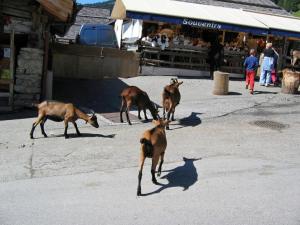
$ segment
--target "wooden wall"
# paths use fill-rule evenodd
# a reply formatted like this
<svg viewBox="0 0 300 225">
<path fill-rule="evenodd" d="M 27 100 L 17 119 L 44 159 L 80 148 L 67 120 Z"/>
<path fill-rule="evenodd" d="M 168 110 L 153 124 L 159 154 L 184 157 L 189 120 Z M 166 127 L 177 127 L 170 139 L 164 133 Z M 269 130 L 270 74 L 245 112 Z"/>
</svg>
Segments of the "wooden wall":
<svg viewBox="0 0 300 225">
<path fill-rule="evenodd" d="M 73 45 L 53 45 L 53 62 L 52 66 L 54 79 L 55 78 L 88 79 L 101 79 L 105 78 L 128 77 L 133 77 L 138 75 L 139 69 L 139 56 L 136 52 L 132 52 L 122 51 L 118 49 L 108 48 L 104 48 L 91 46 Z"/>
</svg>

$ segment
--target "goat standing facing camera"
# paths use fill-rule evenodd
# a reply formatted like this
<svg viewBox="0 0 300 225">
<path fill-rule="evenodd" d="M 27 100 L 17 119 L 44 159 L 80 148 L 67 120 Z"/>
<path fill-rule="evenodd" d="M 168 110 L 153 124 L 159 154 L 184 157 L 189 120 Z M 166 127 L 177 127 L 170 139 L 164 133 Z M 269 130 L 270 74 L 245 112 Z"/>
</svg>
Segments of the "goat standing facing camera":
<svg viewBox="0 0 300 225">
<path fill-rule="evenodd" d="M 145 159 L 146 157 L 151 158 L 152 158 L 151 175 L 152 173 L 152 181 L 154 184 L 158 184 L 157 179 L 156 181 L 155 173 L 156 167 L 160 157 L 160 162 L 158 170 L 157 175 L 160 176 L 163 162 L 164 162 L 164 156 L 167 145 L 167 141 L 165 131 L 165 127 L 168 125 L 169 121 L 167 120 L 159 119 L 157 120 L 153 120 L 155 127 L 144 132 L 142 138 L 140 139 L 141 147 L 139 163 L 138 185 L 137 190 L 137 196 L 141 196 L 141 186 L 142 172 L 144 164 Z"/>
<path fill-rule="evenodd" d="M 163 115 L 164 119 L 166 116 L 165 114 L 167 113 L 167 119 L 169 120 L 171 116 L 171 120 L 174 121 L 175 119 L 174 120 L 175 107 L 180 103 L 181 95 L 179 91 L 179 87 L 183 82 L 184 81 L 178 82 L 178 80 L 173 78 L 171 80 L 171 84 L 164 87 L 163 93 L 162 95 Z M 169 129 L 169 126 L 167 126 L 167 129 Z"/>
<path fill-rule="evenodd" d="M 69 121 L 73 123 L 76 130 L 78 136 L 80 136 L 81 135 L 78 129 L 76 122 L 77 119 L 81 119 L 92 125 L 93 127 L 97 128 L 99 127 L 95 113 L 93 112 L 92 116 L 90 116 L 84 113 L 77 108 L 71 103 L 65 103 L 54 101 L 45 101 L 41 103 L 36 105 L 35 105 L 38 109 L 38 117 L 34 123 L 33 122 L 32 128 L 30 134 L 30 138 L 33 139 L 33 134 L 35 129 L 38 124 L 40 124 L 41 130 L 44 137 L 48 137 L 44 130 L 44 125 L 47 119 L 49 119 L 56 122 L 60 122 L 64 121 L 65 127 L 64 135 L 66 139 L 67 138 L 69 137 L 67 133 L 68 125 Z"/>
</svg>

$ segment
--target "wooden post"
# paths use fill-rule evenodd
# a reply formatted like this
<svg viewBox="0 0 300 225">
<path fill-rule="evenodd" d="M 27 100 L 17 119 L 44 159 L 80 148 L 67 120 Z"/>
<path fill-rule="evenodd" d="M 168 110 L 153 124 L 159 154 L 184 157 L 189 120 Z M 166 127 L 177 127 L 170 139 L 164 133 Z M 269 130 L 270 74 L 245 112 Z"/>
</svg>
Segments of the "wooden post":
<svg viewBox="0 0 300 225">
<path fill-rule="evenodd" d="M 284 69 L 283 72 L 282 87 L 281 92 L 287 94 L 297 94 L 300 82 L 300 72 L 294 71 L 288 69 Z"/>
<path fill-rule="evenodd" d="M 229 73 L 225 73 L 220 71 L 215 71 L 214 74 L 214 85 L 213 94 L 216 95 L 226 95 L 228 94 L 229 84 Z"/>
</svg>

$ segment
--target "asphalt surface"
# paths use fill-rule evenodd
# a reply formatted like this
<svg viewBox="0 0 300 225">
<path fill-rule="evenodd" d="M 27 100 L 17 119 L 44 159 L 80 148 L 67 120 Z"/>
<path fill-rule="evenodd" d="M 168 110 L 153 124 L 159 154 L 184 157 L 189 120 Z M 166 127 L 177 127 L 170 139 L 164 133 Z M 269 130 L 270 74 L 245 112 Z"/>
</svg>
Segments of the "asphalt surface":
<svg viewBox="0 0 300 225">
<path fill-rule="evenodd" d="M 63 124 L 49 121 L 44 127 L 50 138 L 43 138 L 38 126 L 35 132 L 35 139 L 29 139 L 29 133 L 35 113 L 0 115 L 0 225 L 54 225 L 140 224 L 144 225 L 161 224 L 283 225 L 300 225 L 300 134 L 300 96 L 280 94 L 280 88 L 256 86 L 255 96 L 250 95 L 241 81 L 230 80 L 230 94 L 226 96 L 212 96 L 213 81 L 204 79 L 181 79 L 184 83 L 180 88 L 182 95 L 182 100 L 175 113 L 176 121 L 171 123 L 171 130 L 167 132 L 168 145 L 162 174 L 158 181 L 161 185 L 152 185 L 150 170 L 151 160 L 146 160 L 142 182 L 142 197 L 136 197 L 137 177 L 138 173 L 139 139 L 144 130 L 152 127 L 152 123 L 141 122 L 132 117 L 134 122 L 132 126 L 109 120 L 102 116 L 102 112 L 117 113 L 119 88 L 129 85 L 136 85 L 148 92 L 151 99 L 160 106 L 162 88 L 171 78 L 158 76 L 102 81 L 101 87 L 107 87 L 97 91 L 82 88 L 85 101 L 81 102 L 69 91 L 59 93 L 58 98 L 66 99 L 71 98 L 75 99 L 82 105 L 88 99 L 88 106 L 97 109 L 100 128 L 96 129 L 82 122 L 78 125 L 83 137 L 76 137 L 74 127 L 70 126 L 69 131 L 71 138 L 66 140 L 63 136 Z M 109 84 L 117 82 L 123 84 L 115 88 L 109 88 Z M 132 111 L 132 115 L 137 115 L 136 111 Z M 93 95 L 97 100 L 92 99 Z"/>
</svg>

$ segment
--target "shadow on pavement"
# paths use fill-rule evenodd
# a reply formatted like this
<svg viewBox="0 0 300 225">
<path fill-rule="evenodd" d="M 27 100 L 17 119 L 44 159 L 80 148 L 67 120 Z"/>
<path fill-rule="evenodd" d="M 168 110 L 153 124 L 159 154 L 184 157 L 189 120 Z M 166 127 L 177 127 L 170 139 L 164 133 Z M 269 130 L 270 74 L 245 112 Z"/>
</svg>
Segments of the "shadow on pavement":
<svg viewBox="0 0 300 225">
<path fill-rule="evenodd" d="M 241 93 L 237 92 L 228 92 L 228 95 L 243 95 Z"/>
<path fill-rule="evenodd" d="M 183 166 L 179 166 L 171 170 L 167 170 L 162 172 L 170 172 L 167 174 L 160 178 L 162 179 L 166 179 L 168 182 L 168 184 L 159 184 L 161 187 L 155 191 L 148 193 L 142 194 L 142 196 L 146 196 L 159 193 L 164 190 L 168 188 L 179 187 L 183 188 L 183 191 L 186 191 L 190 187 L 196 183 L 198 179 L 198 175 L 197 170 L 194 164 L 195 161 L 201 160 L 201 158 L 197 158 L 197 159 L 194 158 L 190 159 L 183 157 L 184 164 Z"/>
<path fill-rule="evenodd" d="M 29 118 L 33 118 L 37 117 L 37 110 L 33 108 L 31 109 L 25 109 L 17 111 L 4 113 L 0 113 L 0 121 L 5 120 L 23 119 Z"/>
<path fill-rule="evenodd" d="M 104 135 L 100 134 L 88 133 L 81 133 L 81 136 L 79 136 L 75 133 L 69 133 L 68 136 L 69 134 L 69 139 L 72 138 L 90 138 L 94 137 L 107 138 L 113 138 L 117 135 L 116 134 Z M 46 138 L 51 138 L 64 137 L 64 134 L 60 134 L 56 135 L 50 135 Z M 45 138 L 44 136 L 40 136 L 40 137 L 33 138 L 36 139 L 40 139 Z"/>
<path fill-rule="evenodd" d="M 179 120 L 179 124 L 185 127 L 187 126 L 191 126 L 194 127 L 202 123 L 201 118 L 196 115 L 200 115 L 203 113 L 193 112 L 187 117 L 183 118 Z"/>
<path fill-rule="evenodd" d="M 193 127 L 197 126 L 202 123 L 202 121 L 200 117 L 197 116 L 202 114 L 203 113 L 193 112 L 187 117 L 183 118 L 178 121 L 178 125 L 182 125 L 179 127 L 177 127 L 169 130 L 173 130 L 180 129 L 186 127 Z"/>
<path fill-rule="evenodd" d="M 54 81 L 53 92 L 53 99 L 60 101 L 66 102 L 70 102 L 74 103 L 77 107 L 84 107 L 92 109 L 98 113 L 102 113 L 119 112 L 120 107 L 121 103 L 121 99 L 119 96 L 121 92 L 124 88 L 128 87 L 128 85 L 119 79 L 114 79 L 92 80 L 84 80 L 80 79 L 76 80 L 74 79 L 70 80 L 66 79 L 57 79 Z"/>
<path fill-rule="evenodd" d="M 254 91 L 254 94 L 278 94 L 278 92 L 264 91 Z"/>
</svg>

